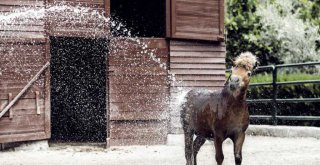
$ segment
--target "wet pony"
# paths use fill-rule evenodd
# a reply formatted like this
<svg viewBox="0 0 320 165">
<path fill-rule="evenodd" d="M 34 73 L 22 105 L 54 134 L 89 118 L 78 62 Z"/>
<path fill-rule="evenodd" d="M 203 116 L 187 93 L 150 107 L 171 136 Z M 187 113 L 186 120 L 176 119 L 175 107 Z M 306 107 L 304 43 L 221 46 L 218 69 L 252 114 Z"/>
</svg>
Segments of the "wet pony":
<svg viewBox="0 0 320 165">
<path fill-rule="evenodd" d="M 181 118 L 185 139 L 185 156 L 187 165 L 196 165 L 197 163 L 196 158 L 201 146 L 205 143 L 206 140 L 213 140 L 215 148 L 215 158 L 218 165 L 221 165 L 224 159 L 222 148 L 223 141 L 228 138 L 232 139 L 234 146 L 234 156 L 236 165 L 241 165 L 242 159 L 242 148 L 245 138 L 245 132 L 249 124 L 249 115 L 246 100 L 246 95 L 252 71 L 254 70 L 257 64 L 257 57 L 248 52 L 240 54 L 235 60 L 231 73 L 222 90 L 214 91 L 203 89 L 195 89 L 188 92 L 185 98 L 185 101 L 182 105 Z M 196 137 L 194 141 L 194 136 Z"/>
</svg>

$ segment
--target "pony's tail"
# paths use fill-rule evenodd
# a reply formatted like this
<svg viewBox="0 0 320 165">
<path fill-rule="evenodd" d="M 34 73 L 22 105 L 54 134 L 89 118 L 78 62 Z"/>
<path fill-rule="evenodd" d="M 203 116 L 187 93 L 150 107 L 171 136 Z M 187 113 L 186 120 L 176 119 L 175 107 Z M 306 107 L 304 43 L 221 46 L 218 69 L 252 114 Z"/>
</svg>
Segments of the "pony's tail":
<svg viewBox="0 0 320 165">
<path fill-rule="evenodd" d="M 190 111 L 189 107 L 190 107 L 188 104 L 188 99 L 190 91 L 184 95 L 184 99 L 183 102 L 180 107 L 181 107 L 180 116 L 180 118 L 183 130 L 186 131 L 190 129 Z"/>
</svg>

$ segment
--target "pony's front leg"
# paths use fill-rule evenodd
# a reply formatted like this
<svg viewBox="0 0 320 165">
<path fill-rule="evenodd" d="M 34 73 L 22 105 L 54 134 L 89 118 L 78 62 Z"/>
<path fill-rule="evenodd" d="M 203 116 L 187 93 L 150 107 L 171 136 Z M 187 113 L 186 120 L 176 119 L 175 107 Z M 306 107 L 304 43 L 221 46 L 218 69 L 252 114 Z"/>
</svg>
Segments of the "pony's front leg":
<svg viewBox="0 0 320 165">
<path fill-rule="evenodd" d="M 222 165 L 222 163 L 224 159 L 224 157 L 222 147 L 223 140 L 220 138 L 215 137 L 214 140 L 215 149 L 216 153 L 215 158 L 218 165 Z"/>
<path fill-rule="evenodd" d="M 237 165 L 241 165 L 242 161 L 242 148 L 245 138 L 245 133 L 243 132 L 238 133 L 233 139 L 232 138 L 234 145 L 234 152 L 235 164 Z"/>
<path fill-rule="evenodd" d="M 190 131 L 190 132 L 185 131 L 185 153 L 186 163 L 187 161 L 186 165 L 193 165 L 193 151 L 194 153 L 193 148 L 193 132 Z"/>
</svg>

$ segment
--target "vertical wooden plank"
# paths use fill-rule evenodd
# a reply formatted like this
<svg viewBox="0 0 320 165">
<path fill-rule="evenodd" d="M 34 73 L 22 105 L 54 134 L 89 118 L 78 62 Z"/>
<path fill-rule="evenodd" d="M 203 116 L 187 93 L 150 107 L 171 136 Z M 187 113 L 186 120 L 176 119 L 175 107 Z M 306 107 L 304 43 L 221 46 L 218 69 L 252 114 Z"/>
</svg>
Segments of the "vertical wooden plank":
<svg viewBox="0 0 320 165">
<path fill-rule="evenodd" d="M 9 118 L 12 119 L 13 119 L 13 111 L 11 107 L 9 110 Z M 12 101 L 13 95 L 12 97 L 12 93 L 9 93 L 8 96 L 8 104 Z"/>
<path fill-rule="evenodd" d="M 110 16 L 110 0 L 104 0 L 105 16 L 108 17 Z"/>
<path fill-rule="evenodd" d="M 49 66 L 45 73 L 44 89 L 45 109 L 45 133 L 47 138 L 50 138 L 51 136 L 51 108 L 50 99 L 51 101 L 50 92 L 50 66 Z M 47 35 L 46 39 L 45 48 L 45 57 L 46 61 L 50 61 L 50 41 Z"/>
<path fill-rule="evenodd" d="M 110 110 L 109 93 L 110 93 L 109 86 L 109 71 L 108 73 L 109 68 L 108 55 L 106 55 L 106 75 L 106 95 L 106 129 L 106 148 L 109 148 L 110 146 Z M 110 0 L 104 0 L 105 12 L 105 16 L 107 17 L 111 17 L 110 15 L 111 11 L 110 6 Z M 109 33 L 110 33 L 111 25 L 109 21 L 108 25 L 109 29 Z M 109 42 L 107 46 L 109 49 L 110 45 Z"/>
<path fill-rule="evenodd" d="M 171 18 L 170 21 L 171 19 L 170 26 L 171 24 L 171 29 L 170 33 L 171 33 L 170 37 L 173 37 L 173 34 L 177 33 L 176 32 L 176 0 L 171 0 L 171 16 L 170 14 Z"/>
<path fill-rule="evenodd" d="M 106 62 L 107 60 L 106 65 L 107 65 L 106 70 L 107 70 L 106 75 L 107 73 L 106 78 L 106 107 L 106 130 L 107 128 L 106 133 L 106 147 L 109 148 L 110 146 L 110 92 L 111 94 L 109 84 L 110 84 L 109 75 L 109 67 L 108 56 L 107 54 L 106 59 L 107 57 Z"/>
<path fill-rule="evenodd" d="M 219 24 L 220 29 L 219 27 L 220 32 L 220 36 L 224 37 L 224 0 L 219 0 L 219 7 L 220 5 L 219 10 L 220 15 L 219 20 L 219 21 L 220 26 Z"/>
<path fill-rule="evenodd" d="M 170 37 L 172 36 L 171 33 L 171 17 L 172 19 L 171 14 L 171 0 L 166 0 L 166 5 L 165 3 L 166 7 L 166 18 L 165 16 L 166 20 L 166 37 Z"/>
<path fill-rule="evenodd" d="M 45 134 L 47 138 L 50 138 L 51 136 L 51 107 L 50 86 L 50 65 L 45 73 L 44 88 L 44 97 L 45 103 L 44 101 L 45 111 Z M 50 18 L 47 16 L 46 15 L 45 26 L 45 61 L 51 61 L 50 48 L 50 41 L 49 36 L 51 32 L 51 27 L 49 23 L 51 21 L 47 20 Z M 52 4 L 54 0 L 46 0 L 45 3 L 45 7 L 47 10 L 48 6 L 48 5 Z"/>
<path fill-rule="evenodd" d="M 110 94 L 109 85 L 109 71 L 108 73 L 109 68 L 108 55 L 106 55 L 106 90 L 106 109 L 106 148 L 109 148 L 110 146 L 110 105 L 109 92 Z M 107 17 L 111 17 L 110 12 L 111 14 L 110 1 L 111 0 L 104 0 L 105 16 Z M 110 34 L 111 28 L 111 21 L 109 21 L 108 24 L 109 30 L 108 34 Z M 110 46 L 109 41 L 106 46 L 109 48 L 110 48 Z"/>
<path fill-rule="evenodd" d="M 38 115 L 40 115 L 40 102 L 39 93 L 40 95 L 39 91 L 36 91 L 35 93 L 36 97 L 35 95 L 36 109 L 37 116 Z"/>
</svg>

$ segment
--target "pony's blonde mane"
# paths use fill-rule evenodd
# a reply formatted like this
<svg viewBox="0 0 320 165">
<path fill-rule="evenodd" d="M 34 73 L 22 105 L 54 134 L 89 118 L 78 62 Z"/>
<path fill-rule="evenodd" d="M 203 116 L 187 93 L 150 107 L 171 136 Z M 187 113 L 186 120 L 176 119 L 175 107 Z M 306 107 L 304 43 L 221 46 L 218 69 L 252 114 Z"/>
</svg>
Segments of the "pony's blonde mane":
<svg viewBox="0 0 320 165">
<path fill-rule="evenodd" d="M 252 71 L 256 65 L 257 63 L 257 57 L 253 55 L 253 54 L 249 52 L 244 52 L 246 53 L 242 53 L 237 57 L 236 58 L 234 62 L 235 66 L 243 67 L 244 68 L 249 71 Z"/>
</svg>

